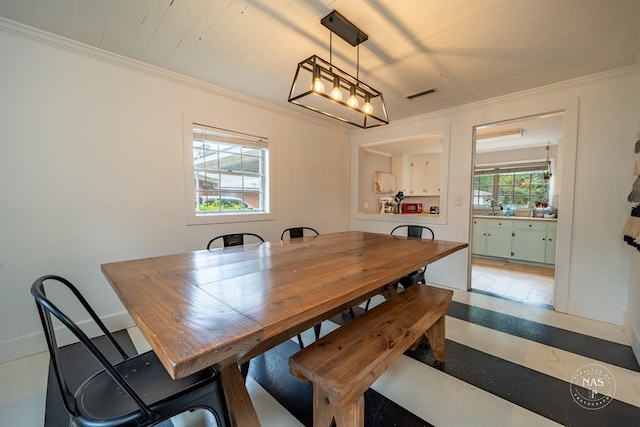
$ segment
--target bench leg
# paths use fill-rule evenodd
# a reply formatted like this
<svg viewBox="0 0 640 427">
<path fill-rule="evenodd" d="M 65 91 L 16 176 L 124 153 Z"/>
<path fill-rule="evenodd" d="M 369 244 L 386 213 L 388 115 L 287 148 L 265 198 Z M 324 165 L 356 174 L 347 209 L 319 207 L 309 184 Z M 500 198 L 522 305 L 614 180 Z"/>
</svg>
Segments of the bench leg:
<svg viewBox="0 0 640 427">
<path fill-rule="evenodd" d="M 335 415 L 336 427 L 364 427 L 364 395 L 361 395 L 356 401 L 344 407 L 335 407 Z"/>
<path fill-rule="evenodd" d="M 314 382 L 313 387 L 313 427 L 330 427 L 334 416 L 333 411 L 333 405 L 330 403 L 328 395 L 325 390 L 318 386 Z"/>
<path fill-rule="evenodd" d="M 336 427 L 364 427 L 364 395 L 360 396 L 356 401 L 345 406 L 338 406 L 334 405 L 330 402 L 329 397 L 325 390 L 313 384 L 313 427 L 331 427 L 334 419 Z"/>
<path fill-rule="evenodd" d="M 437 361 L 444 364 L 445 360 L 445 316 L 443 315 L 426 331 L 426 335 L 429 341 L 430 346 L 434 356 Z"/>
</svg>

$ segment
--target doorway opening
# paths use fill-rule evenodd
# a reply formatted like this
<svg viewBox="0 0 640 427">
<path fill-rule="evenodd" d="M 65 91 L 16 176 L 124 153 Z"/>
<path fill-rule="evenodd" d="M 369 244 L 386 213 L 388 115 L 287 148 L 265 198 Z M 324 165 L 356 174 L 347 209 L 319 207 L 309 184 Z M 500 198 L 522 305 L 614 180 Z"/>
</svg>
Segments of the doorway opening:
<svg viewBox="0 0 640 427">
<path fill-rule="evenodd" d="M 554 307 L 556 245 L 559 190 L 558 158 L 563 137 L 564 113 L 554 112 L 516 119 L 474 126 L 474 163 L 473 208 L 471 242 L 472 252 L 471 261 L 470 290 L 550 308 Z"/>
</svg>

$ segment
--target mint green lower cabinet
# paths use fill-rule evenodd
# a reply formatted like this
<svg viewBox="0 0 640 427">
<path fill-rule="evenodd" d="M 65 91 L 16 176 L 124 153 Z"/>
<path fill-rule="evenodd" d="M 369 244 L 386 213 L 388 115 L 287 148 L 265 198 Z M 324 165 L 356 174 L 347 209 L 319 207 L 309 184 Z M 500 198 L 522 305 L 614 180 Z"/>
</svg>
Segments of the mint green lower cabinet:
<svg viewBox="0 0 640 427">
<path fill-rule="evenodd" d="M 539 263 L 545 263 L 546 241 L 546 227 L 544 223 L 539 225 L 543 227 L 535 227 L 536 224 L 526 223 L 516 225 L 513 231 L 513 238 L 512 257 L 513 259 Z"/>
<path fill-rule="evenodd" d="M 504 258 L 510 258 L 511 254 L 512 226 L 511 221 L 502 219 L 481 219 L 473 218 L 472 254 Z"/>
<path fill-rule="evenodd" d="M 556 231 L 557 223 L 549 221 L 517 219 L 493 218 L 473 218 L 472 250 L 473 254 L 545 264 L 555 264 Z"/>
<path fill-rule="evenodd" d="M 486 255 L 486 220 L 482 219 L 475 219 L 475 217 L 473 221 L 472 240 L 472 253 L 478 255 Z"/>
<path fill-rule="evenodd" d="M 512 230 L 511 221 L 507 220 L 487 220 L 486 233 L 487 233 L 486 244 L 486 255 L 489 256 L 504 258 L 511 258 L 512 240 Z"/>
<path fill-rule="evenodd" d="M 557 223 L 553 222 L 554 223 L 548 223 L 547 226 L 546 249 L 545 252 L 545 264 L 555 264 L 556 248 Z"/>
</svg>

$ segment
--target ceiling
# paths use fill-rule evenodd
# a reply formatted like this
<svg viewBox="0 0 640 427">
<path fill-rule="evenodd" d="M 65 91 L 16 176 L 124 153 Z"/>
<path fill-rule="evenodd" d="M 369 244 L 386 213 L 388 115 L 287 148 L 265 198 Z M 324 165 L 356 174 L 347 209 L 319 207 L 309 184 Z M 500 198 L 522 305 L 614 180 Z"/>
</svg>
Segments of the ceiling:
<svg viewBox="0 0 640 427">
<path fill-rule="evenodd" d="M 366 33 L 370 39 L 360 45 L 359 79 L 383 93 L 391 121 L 623 67 L 637 66 L 640 48 L 640 1 L 636 0 L 322 0 L 83 0 L 0 0 L 0 16 L 92 46 L 179 73 L 262 100 L 320 118 L 325 117 L 288 103 L 287 99 L 297 63 L 315 54 L 354 75 L 356 71 L 356 48 L 333 36 L 332 58 L 329 57 L 329 30 L 320 23 L 321 18 L 335 9 Z M 406 96 L 435 87 L 435 93 L 409 100 Z"/>
</svg>

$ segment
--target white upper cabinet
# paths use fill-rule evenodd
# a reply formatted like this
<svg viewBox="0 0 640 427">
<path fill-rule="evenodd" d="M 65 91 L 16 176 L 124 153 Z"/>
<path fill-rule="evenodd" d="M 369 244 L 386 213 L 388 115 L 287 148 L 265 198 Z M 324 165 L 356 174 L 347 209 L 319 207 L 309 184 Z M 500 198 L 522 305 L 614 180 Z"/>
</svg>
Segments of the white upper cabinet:
<svg viewBox="0 0 640 427">
<path fill-rule="evenodd" d="M 392 157 L 392 172 L 396 178 L 396 184 L 398 191 L 402 191 L 407 196 L 411 186 L 411 161 L 409 155 L 404 154 L 402 155 L 397 155 Z"/>
<path fill-rule="evenodd" d="M 441 154 L 422 154 L 420 155 L 406 155 L 394 156 L 392 159 L 392 172 L 396 177 L 399 190 L 402 190 L 407 197 L 416 196 L 439 196 L 441 192 L 441 184 L 442 158 Z"/>
</svg>

